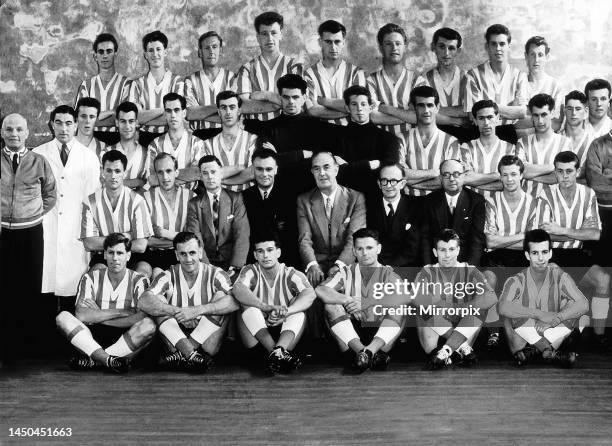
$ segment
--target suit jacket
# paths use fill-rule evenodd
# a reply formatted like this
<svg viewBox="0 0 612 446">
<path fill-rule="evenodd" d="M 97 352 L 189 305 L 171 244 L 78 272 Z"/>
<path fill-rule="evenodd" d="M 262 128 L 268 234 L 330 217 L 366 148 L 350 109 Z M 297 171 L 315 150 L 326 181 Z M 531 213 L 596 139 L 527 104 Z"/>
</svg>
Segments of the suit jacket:
<svg viewBox="0 0 612 446">
<path fill-rule="evenodd" d="M 263 231 L 275 231 L 278 235 L 281 242 L 282 261 L 286 264 L 297 267 L 300 262 L 297 246 L 296 196 L 291 190 L 276 183 L 264 202 L 257 185 L 250 187 L 242 192 L 251 231 L 253 235 Z M 254 260 L 250 251 L 248 259 Z"/>
<path fill-rule="evenodd" d="M 199 236 L 203 242 L 206 259 L 202 259 L 225 269 L 230 266 L 241 267 L 245 264 L 249 248 L 249 240 L 250 228 L 241 194 L 222 189 L 219 198 L 219 229 L 218 238 L 215 239 L 211 205 L 207 193 L 189 200 L 186 227 L 186 231 L 193 232 Z"/>
<path fill-rule="evenodd" d="M 332 210 L 331 221 L 327 220 L 322 196 L 318 188 L 300 195 L 297 200 L 298 241 L 300 254 L 304 267 L 313 261 L 317 261 L 325 268 L 338 259 L 348 265 L 355 261 L 352 246 L 352 235 L 356 230 L 366 226 L 366 216 L 365 201 L 362 194 L 354 190 L 338 185 Z"/>
<path fill-rule="evenodd" d="M 444 190 L 440 189 L 431 193 L 424 198 L 424 207 L 423 232 L 425 236 L 424 263 L 429 264 L 436 263 L 432 252 L 433 244 L 433 238 L 444 229 L 453 228 L 459 235 L 462 241 L 459 261 L 465 261 L 474 266 L 480 266 L 485 246 L 484 226 L 485 222 L 485 201 L 483 196 L 464 187 L 458 198 L 454 215 L 451 216 Z"/>
<path fill-rule="evenodd" d="M 379 258 L 380 263 L 391 266 L 408 267 L 422 266 L 422 244 L 421 221 L 422 209 L 419 198 L 402 194 L 390 226 L 387 223 L 387 208 L 381 194 L 367 201 L 367 226 L 378 231 L 382 248 Z"/>
</svg>

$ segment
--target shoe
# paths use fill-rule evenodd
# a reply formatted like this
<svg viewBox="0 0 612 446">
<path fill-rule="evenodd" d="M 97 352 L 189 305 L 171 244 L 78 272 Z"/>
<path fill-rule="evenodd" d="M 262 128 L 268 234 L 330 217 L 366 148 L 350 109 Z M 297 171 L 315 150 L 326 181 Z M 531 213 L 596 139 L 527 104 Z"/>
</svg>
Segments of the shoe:
<svg viewBox="0 0 612 446">
<path fill-rule="evenodd" d="M 552 363 L 560 367 L 567 368 L 571 368 L 575 365 L 577 358 L 577 354 L 574 352 L 568 352 L 552 349 L 548 349 L 543 352 L 542 356 L 545 361 Z"/>
<path fill-rule="evenodd" d="M 301 359 L 296 355 L 287 350 L 283 347 L 277 345 L 270 353 L 268 357 L 268 369 L 272 374 L 281 373 L 290 373 L 296 370 L 301 364 Z"/>
<path fill-rule="evenodd" d="M 205 353 L 201 354 L 196 349 L 189 357 L 186 361 L 185 370 L 192 373 L 204 373 L 208 371 L 212 366 L 214 362 L 211 356 Z"/>
<path fill-rule="evenodd" d="M 356 372 L 361 373 L 370 368 L 372 362 L 373 356 L 372 352 L 365 348 L 358 352 L 355 356 L 353 363 L 353 368 Z"/>
<path fill-rule="evenodd" d="M 531 362 L 540 357 L 540 352 L 534 347 L 528 344 L 526 347 L 519 351 L 514 354 L 514 358 L 517 366 L 524 366 Z"/>
<path fill-rule="evenodd" d="M 499 344 L 499 334 L 498 332 L 494 332 L 489 334 L 489 336 L 486 343 L 486 348 L 489 350 L 494 350 L 498 348 Z"/>
<path fill-rule="evenodd" d="M 112 371 L 116 373 L 121 374 L 128 372 L 129 368 L 129 361 L 127 358 L 114 356 L 110 355 L 107 360 L 107 367 Z"/>
<path fill-rule="evenodd" d="M 372 358 L 371 369 L 375 371 L 385 371 L 390 363 L 390 355 L 380 349 Z"/>
<path fill-rule="evenodd" d="M 70 358 L 68 362 L 69 367 L 73 370 L 83 371 L 88 370 L 94 370 L 96 367 L 96 363 L 89 356 L 83 355 L 78 355 Z"/>
<path fill-rule="evenodd" d="M 430 370 L 438 370 L 449 366 L 452 364 L 451 353 L 449 353 L 447 349 L 441 348 L 433 351 L 430 355 L 430 357 L 425 367 Z"/>
<path fill-rule="evenodd" d="M 471 347 L 467 348 L 464 348 L 461 352 L 458 348 L 455 352 L 453 352 L 451 356 L 451 360 L 453 364 L 462 367 L 470 367 L 478 363 L 478 358 L 477 356 Z"/>
<path fill-rule="evenodd" d="M 184 370 L 187 362 L 186 360 L 180 351 L 176 351 L 165 356 L 161 358 L 158 362 L 158 367 L 164 370 L 175 371 Z"/>
<path fill-rule="evenodd" d="M 607 354 L 612 353 L 612 346 L 609 341 L 607 337 L 603 335 L 594 334 L 592 341 L 593 350 L 598 353 Z"/>
</svg>

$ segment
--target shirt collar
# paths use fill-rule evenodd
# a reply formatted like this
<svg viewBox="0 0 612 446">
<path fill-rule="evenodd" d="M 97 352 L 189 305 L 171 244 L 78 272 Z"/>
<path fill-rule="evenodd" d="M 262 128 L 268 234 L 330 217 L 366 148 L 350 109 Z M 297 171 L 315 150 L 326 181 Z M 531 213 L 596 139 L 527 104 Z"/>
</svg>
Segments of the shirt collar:
<svg viewBox="0 0 612 446">
<path fill-rule="evenodd" d="M 385 211 L 388 215 L 388 204 L 392 204 L 391 205 L 395 213 L 397 210 L 398 205 L 401 198 L 401 196 L 399 193 L 398 196 L 392 201 L 387 201 L 384 197 L 383 199 L 384 209 L 385 207 Z"/>
<path fill-rule="evenodd" d="M 269 198 L 270 195 L 273 189 L 273 186 L 266 190 L 265 190 L 259 187 L 258 188 L 260 195 L 262 198 L 263 200 L 264 196 L 264 192 L 267 192 Z"/>
<path fill-rule="evenodd" d="M 451 207 L 456 207 L 459 195 L 460 194 L 457 194 L 453 196 L 445 192 L 446 200 L 450 208 Z"/>
<path fill-rule="evenodd" d="M 327 198 L 330 198 L 332 207 L 335 201 L 335 196 L 338 190 L 338 187 L 336 187 L 334 191 L 329 195 L 327 195 L 322 192 L 321 193 L 324 203 L 326 202 Z"/>
<path fill-rule="evenodd" d="M 16 152 L 11 151 L 8 147 L 4 147 L 4 151 L 9 157 L 12 160 L 14 154 L 17 153 L 18 155 L 18 160 L 22 157 L 27 153 L 28 149 L 24 146 L 23 148 Z"/>
<path fill-rule="evenodd" d="M 70 153 L 74 142 L 74 138 L 67 143 L 66 143 L 68 155 Z M 58 151 L 61 151 L 62 147 L 62 144 L 57 138 L 53 141 L 55 141 L 57 148 L 58 146 Z"/>
</svg>

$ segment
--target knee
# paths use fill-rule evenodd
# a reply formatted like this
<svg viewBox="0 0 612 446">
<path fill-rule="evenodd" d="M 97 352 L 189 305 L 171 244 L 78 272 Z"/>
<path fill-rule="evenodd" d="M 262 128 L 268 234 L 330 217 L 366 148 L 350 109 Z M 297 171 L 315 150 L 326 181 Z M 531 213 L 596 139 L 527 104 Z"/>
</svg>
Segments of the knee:
<svg viewBox="0 0 612 446">
<path fill-rule="evenodd" d="M 90 271 L 94 271 L 98 270 L 105 269 L 108 267 L 106 265 L 101 263 L 96 263 L 98 264 L 94 264 L 90 269 Z"/>
<path fill-rule="evenodd" d="M 600 267 L 598 267 L 595 271 L 595 279 L 598 287 L 600 287 L 603 289 L 608 290 L 610 283 L 610 274 L 605 271 Z"/>
<path fill-rule="evenodd" d="M 346 311 L 342 305 L 338 304 L 325 304 L 324 309 L 325 314 L 329 321 L 332 321 L 342 316 L 346 315 Z"/>
<path fill-rule="evenodd" d="M 57 315 L 55 319 L 57 328 L 62 329 L 75 317 L 67 311 L 62 311 Z"/>
<path fill-rule="evenodd" d="M 149 280 L 152 278 L 153 271 L 151 266 L 146 262 L 142 261 L 141 261 L 136 264 L 135 271 L 146 276 Z"/>
<path fill-rule="evenodd" d="M 158 276 L 164 272 L 164 270 L 160 268 L 156 267 L 152 270 L 151 280 L 153 280 Z"/>
<path fill-rule="evenodd" d="M 137 323 L 136 330 L 137 328 L 136 334 L 139 338 L 144 339 L 151 339 L 154 335 L 156 331 L 156 324 L 151 318 L 147 317 Z"/>
<path fill-rule="evenodd" d="M 487 282 L 491 287 L 491 288 L 495 290 L 497 283 L 497 278 L 494 272 L 490 270 L 485 270 L 483 273 L 487 281 Z"/>
</svg>

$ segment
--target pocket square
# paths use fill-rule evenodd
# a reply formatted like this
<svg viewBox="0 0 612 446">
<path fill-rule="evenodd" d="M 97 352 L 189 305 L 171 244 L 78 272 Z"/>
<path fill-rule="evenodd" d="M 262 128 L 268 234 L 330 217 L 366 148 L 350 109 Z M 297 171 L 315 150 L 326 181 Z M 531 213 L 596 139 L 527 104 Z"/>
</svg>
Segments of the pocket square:
<svg viewBox="0 0 612 446">
<path fill-rule="evenodd" d="M 235 215 L 231 214 L 227 216 L 227 220 L 230 220 L 234 218 L 234 216 Z"/>
<path fill-rule="evenodd" d="M 343 224 L 348 224 L 350 221 L 350 217 L 348 217 L 344 220 Z"/>
<path fill-rule="evenodd" d="M 411 228 L 411 224 L 409 223 L 407 223 L 405 227 L 405 229 L 406 231 L 410 229 Z"/>
<path fill-rule="evenodd" d="M 463 218 L 465 219 L 463 220 L 468 220 L 469 218 L 469 216 L 467 216 Z"/>
</svg>

